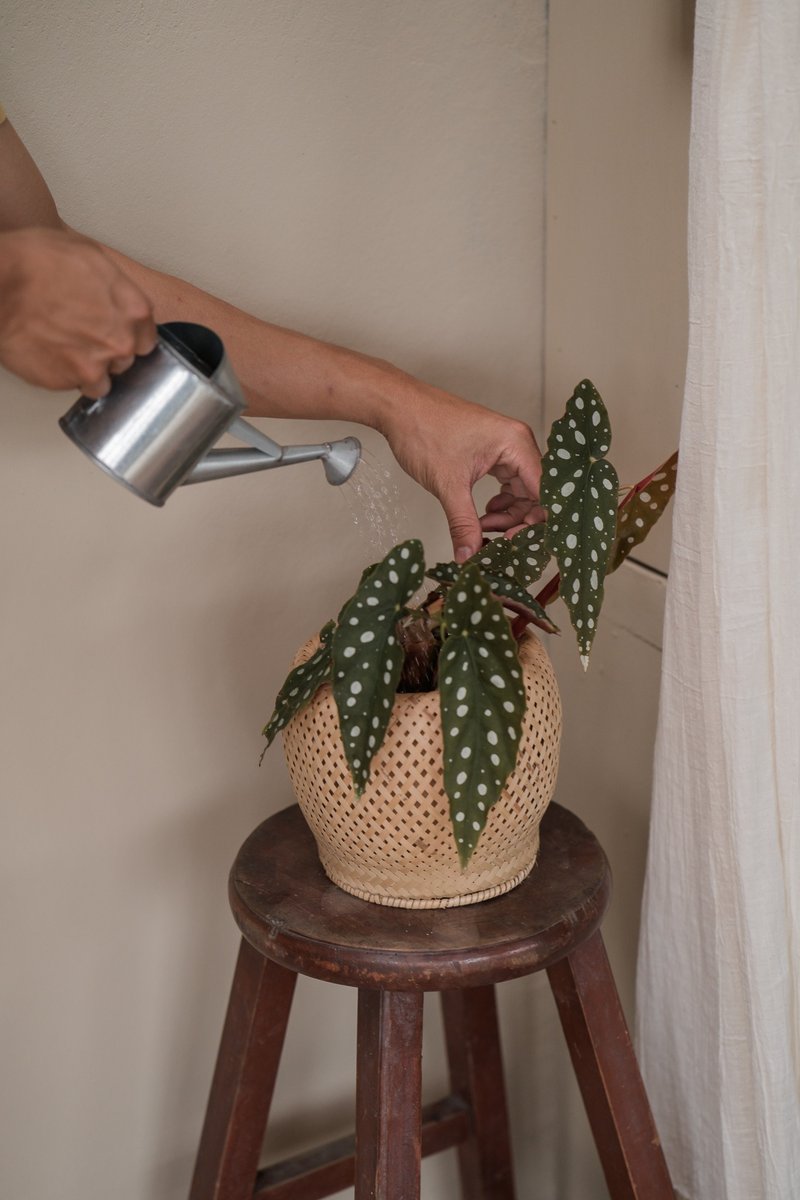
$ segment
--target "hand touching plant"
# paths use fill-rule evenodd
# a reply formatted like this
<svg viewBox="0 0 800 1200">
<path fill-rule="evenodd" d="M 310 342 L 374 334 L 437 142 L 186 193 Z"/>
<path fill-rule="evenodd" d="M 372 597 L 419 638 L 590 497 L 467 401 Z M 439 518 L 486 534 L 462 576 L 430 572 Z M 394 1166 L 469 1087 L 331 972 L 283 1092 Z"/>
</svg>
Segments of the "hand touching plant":
<svg viewBox="0 0 800 1200">
<path fill-rule="evenodd" d="M 603 600 L 605 578 L 646 535 L 663 511 L 674 489 L 677 455 L 627 492 L 620 505 L 617 474 L 607 457 L 612 437 L 605 405 L 590 380 L 577 386 L 562 417 L 553 424 L 542 463 L 541 497 L 548 519 L 487 543 L 463 563 L 440 563 L 426 570 L 421 543 L 415 539 L 401 543 L 363 573 L 357 591 L 320 633 L 320 645 L 311 657 L 290 672 L 264 731 L 268 745 L 324 684 L 331 684 L 338 713 L 341 736 L 356 795 L 361 796 L 369 783 L 372 760 L 384 740 L 397 691 L 439 691 L 444 749 L 443 778 L 461 863 L 467 864 L 491 811 L 515 765 L 526 704 L 517 642 L 529 622 L 550 633 L 559 632 L 545 609 L 559 594 L 564 599 L 584 667 L 588 662 Z M 554 557 L 559 571 L 535 596 L 530 592 Z M 420 603 L 413 600 L 426 574 L 438 584 Z"/>
</svg>

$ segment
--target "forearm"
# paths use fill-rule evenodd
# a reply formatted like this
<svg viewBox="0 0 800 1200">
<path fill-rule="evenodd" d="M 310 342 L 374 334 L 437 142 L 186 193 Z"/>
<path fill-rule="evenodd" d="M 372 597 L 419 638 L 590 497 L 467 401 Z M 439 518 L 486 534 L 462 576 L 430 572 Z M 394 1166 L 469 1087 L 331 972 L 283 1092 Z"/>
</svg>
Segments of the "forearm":
<svg viewBox="0 0 800 1200">
<path fill-rule="evenodd" d="M 58 229 L 61 225 L 55 202 L 45 181 L 23 143 L 16 133 L 9 119 L 0 124 L 0 229 L 4 232 L 33 227 Z"/>
<path fill-rule="evenodd" d="M 188 320 L 207 325 L 221 335 L 235 371 L 244 388 L 252 415 L 340 420 L 365 424 L 383 433 L 400 465 L 420 484 L 439 498 L 447 516 L 456 556 L 461 561 L 480 547 L 482 530 L 472 498 L 473 483 L 490 473 L 502 484 L 502 503 L 482 520 L 486 529 L 511 531 L 544 516 L 537 504 L 541 459 L 530 427 L 419 381 L 387 363 L 265 322 L 180 280 L 145 267 L 112 250 L 106 250 L 115 263 L 151 299 L 157 321 Z"/>
<path fill-rule="evenodd" d="M 208 325 L 221 336 L 254 415 L 335 419 L 367 424 L 388 435 L 393 422 L 392 413 L 402 411 L 404 396 L 415 397 L 415 381 L 388 364 L 264 322 L 190 284 L 143 265 L 109 247 L 101 246 L 108 258 L 152 301 L 157 321 L 188 320 Z M 48 186 L 9 120 L 0 125 L 0 231 L 35 226 L 64 229 Z"/>
<path fill-rule="evenodd" d="M 44 180 L 8 121 L 0 125 L 0 230 L 20 230 L 39 245 L 29 247 L 29 261 L 41 262 L 39 274 L 29 272 L 23 298 L 13 308 L 12 334 L 0 348 L 0 361 L 31 382 L 50 388 L 80 387 L 87 396 L 102 396 L 111 388 L 111 376 L 128 368 L 134 354 L 148 353 L 156 338 L 154 321 L 186 320 L 207 325 L 221 336 L 254 415 L 335 420 L 365 424 L 383 433 L 402 468 L 439 499 L 446 513 L 456 555 L 462 559 L 480 548 L 482 529 L 507 531 L 544 517 L 537 505 L 541 458 L 530 427 L 419 381 L 385 362 L 264 322 L 186 282 L 147 267 L 110 248 L 64 235 L 57 209 Z M 472 485 L 489 473 L 502 485 L 499 503 L 479 522 L 472 497 Z"/>
<path fill-rule="evenodd" d="M 152 300 L 157 322 L 180 320 L 198 322 L 212 328 L 222 338 L 236 374 L 245 391 L 251 415 L 311 419 L 334 419 L 365 424 L 386 433 L 405 394 L 411 394 L 418 385 L 412 378 L 386 362 L 265 322 L 186 282 L 147 267 L 106 246 L 108 255 Z"/>
</svg>

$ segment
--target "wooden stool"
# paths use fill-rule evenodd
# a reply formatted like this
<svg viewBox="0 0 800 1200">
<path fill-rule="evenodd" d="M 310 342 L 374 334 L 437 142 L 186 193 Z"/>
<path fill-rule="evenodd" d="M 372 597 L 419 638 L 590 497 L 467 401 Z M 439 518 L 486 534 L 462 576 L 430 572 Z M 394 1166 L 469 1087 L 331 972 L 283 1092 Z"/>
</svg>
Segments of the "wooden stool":
<svg viewBox="0 0 800 1200">
<path fill-rule="evenodd" d="M 572 813 L 552 803 L 542 822 L 540 857 L 529 879 L 505 896 L 466 907 L 434 910 L 402 910 L 366 903 L 339 890 L 322 872 L 312 835 L 296 805 L 261 824 L 242 846 L 230 875 L 230 900 L 243 937 L 191 1189 L 191 1200 L 318 1200 L 354 1184 L 356 1200 L 419 1200 L 420 1156 L 458 1145 L 463 1200 L 513 1200 L 514 1190 L 494 984 L 546 969 L 612 1199 L 672 1200 L 673 1190 L 599 930 L 610 892 L 610 869 L 598 841 Z M 297 974 L 358 987 L 356 1135 L 259 1171 L 258 1163 Z M 441 992 L 452 1095 L 421 1110 L 421 1048 L 423 991 Z"/>
</svg>

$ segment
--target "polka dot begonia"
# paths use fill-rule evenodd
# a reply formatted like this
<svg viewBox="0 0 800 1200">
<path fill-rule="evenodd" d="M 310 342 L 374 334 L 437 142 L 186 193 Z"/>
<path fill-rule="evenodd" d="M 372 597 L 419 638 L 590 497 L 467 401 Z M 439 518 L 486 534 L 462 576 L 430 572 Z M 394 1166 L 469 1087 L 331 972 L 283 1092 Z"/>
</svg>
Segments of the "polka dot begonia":
<svg viewBox="0 0 800 1200">
<path fill-rule="evenodd" d="M 525 708 L 525 694 L 515 642 L 498 599 L 493 596 L 491 581 L 482 578 L 477 563 L 466 563 L 449 589 L 442 616 L 442 648 L 440 656 L 440 695 L 444 748 L 444 786 L 450 800 L 452 819 L 464 821 L 458 846 L 462 864 L 469 860 L 490 812 L 516 762 L 518 742 Z M 475 612 L 481 615 L 477 622 L 470 618 Z"/>
<path fill-rule="evenodd" d="M 610 557 L 609 550 L 616 536 L 618 477 L 614 468 L 605 457 L 611 443 L 611 430 L 605 406 L 593 384 L 585 379 L 578 385 L 568 403 L 563 417 L 554 422 L 542 462 L 543 469 L 541 499 L 549 514 L 546 532 L 548 546 L 557 559 L 560 574 L 559 591 L 567 606 L 576 635 L 583 664 L 587 665 L 597 621 L 587 615 L 591 612 L 599 613 L 603 597 L 603 583 Z"/>
<path fill-rule="evenodd" d="M 664 511 L 675 490 L 677 475 L 678 455 L 677 451 L 649 477 L 644 485 L 640 484 L 623 501 L 618 514 L 618 526 L 616 540 L 611 550 L 609 572 L 617 569 L 636 546 L 642 542 Z"/>
<path fill-rule="evenodd" d="M 292 670 L 287 678 L 276 699 L 274 710 L 262 732 L 267 740 L 265 751 L 271 744 L 277 734 L 285 727 L 289 720 L 309 702 L 320 686 L 331 678 L 332 670 L 332 656 L 331 647 L 334 625 L 333 621 L 327 623 L 320 633 L 320 646 L 309 659 Z"/>
<path fill-rule="evenodd" d="M 397 622 L 418 585 L 424 569 L 423 547 L 418 540 L 412 539 L 392 548 L 382 561 L 365 571 L 355 594 L 342 609 L 332 640 L 332 657 L 334 669 L 333 692 L 338 711 L 341 735 L 356 794 L 361 796 L 369 780 L 371 763 L 385 736 L 403 663 L 403 653 L 395 635 Z"/>
</svg>

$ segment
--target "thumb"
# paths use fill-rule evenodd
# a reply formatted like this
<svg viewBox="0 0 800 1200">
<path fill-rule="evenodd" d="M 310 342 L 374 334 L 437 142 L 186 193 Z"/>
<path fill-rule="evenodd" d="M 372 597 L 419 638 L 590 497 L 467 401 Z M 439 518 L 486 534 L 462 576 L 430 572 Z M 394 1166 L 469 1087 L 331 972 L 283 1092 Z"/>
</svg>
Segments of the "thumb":
<svg viewBox="0 0 800 1200">
<path fill-rule="evenodd" d="M 439 498 L 446 515 L 453 546 L 455 560 L 460 563 L 465 561 L 481 548 L 483 535 L 477 512 L 470 493 L 467 489 L 460 489 L 457 493 L 440 494 Z"/>
</svg>

